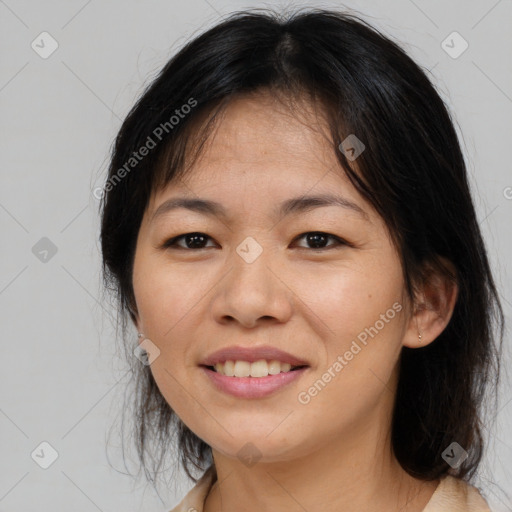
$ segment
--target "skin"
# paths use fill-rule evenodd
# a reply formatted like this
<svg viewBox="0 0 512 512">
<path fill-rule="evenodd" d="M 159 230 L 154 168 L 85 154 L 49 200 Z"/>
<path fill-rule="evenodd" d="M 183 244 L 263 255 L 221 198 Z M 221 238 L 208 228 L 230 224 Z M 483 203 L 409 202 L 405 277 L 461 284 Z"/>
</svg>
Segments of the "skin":
<svg viewBox="0 0 512 512">
<path fill-rule="evenodd" d="M 328 127 L 304 105 L 305 124 L 268 94 L 261 93 L 232 100 L 204 152 L 184 179 L 156 192 L 149 203 L 138 235 L 132 280 L 137 306 L 136 327 L 159 348 L 160 354 L 150 366 L 156 382 L 170 406 L 190 429 L 212 447 L 218 480 L 206 499 L 204 512 L 281 510 L 298 511 L 422 511 L 439 482 L 424 482 L 407 475 L 392 454 L 390 429 L 397 378 L 397 362 L 402 346 L 417 348 L 432 342 L 445 328 L 453 311 L 457 289 L 436 274 L 422 289 L 417 310 L 407 300 L 400 261 L 383 220 L 357 192 L 340 169 L 325 134 Z M 199 366 L 203 358 L 217 349 L 235 345 L 254 346 L 270 344 L 306 360 L 310 367 L 301 378 L 267 398 L 253 400 L 236 398 L 216 390 Z M 297 396 L 317 381 L 367 326 L 371 326 L 397 302 L 404 307 L 307 405 L 299 402 Z M 320 207 L 278 220 L 272 213 L 277 204 L 289 198 L 320 193 L 336 193 L 361 206 L 369 220 L 352 210 L 336 206 Z M 221 202 L 230 215 L 223 220 L 180 208 L 150 220 L 154 212 L 166 199 L 180 196 L 199 197 Z M 162 247 L 169 238 L 196 231 L 208 235 L 199 249 L 189 248 L 183 238 L 175 249 Z M 235 250 L 250 235 L 264 250 L 254 262 L 248 264 Z M 258 448 L 262 459 L 249 468 L 236 455 L 248 441 Z M 319 249 L 302 234 L 321 231 L 347 241 L 352 245 L 338 244 L 335 237 L 323 239 L 324 249 Z"/>
</svg>

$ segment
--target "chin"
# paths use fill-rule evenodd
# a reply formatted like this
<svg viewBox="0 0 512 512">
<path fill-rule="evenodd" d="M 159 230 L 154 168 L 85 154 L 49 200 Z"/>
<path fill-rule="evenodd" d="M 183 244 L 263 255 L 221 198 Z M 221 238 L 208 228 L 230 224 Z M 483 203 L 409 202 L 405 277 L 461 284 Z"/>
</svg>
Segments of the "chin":
<svg viewBox="0 0 512 512">
<path fill-rule="evenodd" d="M 290 439 L 286 432 L 282 432 L 271 439 L 272 435 L 267 428 L 264 432 L 251 430 L 252 431 L 236 431 L 236 437 L 232 437 L 227 434 L 220 440 L 205 440 L 212 448 L 214 452 L 217 452 L 226 457 L 238 459 L 242 462 L 249 461 L 248 466 L 255 461 L 262 463 L 273 463 L 291 461 L 299 457 L 307 455 L 309 451 L 305 444 L 306 439 Z M 313 446 L 310 450 L 314 450 Z"/>
</svg>

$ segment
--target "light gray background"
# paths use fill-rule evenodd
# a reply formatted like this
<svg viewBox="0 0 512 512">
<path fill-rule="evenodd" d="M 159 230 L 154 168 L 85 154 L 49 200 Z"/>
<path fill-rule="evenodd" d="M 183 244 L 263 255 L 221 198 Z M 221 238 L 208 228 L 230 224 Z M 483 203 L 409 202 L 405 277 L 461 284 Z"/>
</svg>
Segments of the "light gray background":
<svg viewBox="0 0 512 512">
<path fill-rule="evenodd" d="M 1 67 L 0 86 L 2 150 L 1 157 L 0 222 L 1 229 L 0 304 L 3 347 L 0 394 L 1 461 L 0 511 L 72 510 L 76 512 L 113 511 L 168 511 L 192 484 L 182 479 L 180 489 L 157 494 L 152 487 L 124 475 L 116 434 L 111 436 L 110 465 L 105 453 L 105 434 L 116 417 L 126 381 L 122 364 L 116 359 L 110 307 L 101 301 L 98 203 L 91 192 L 104 181 L 109 148 L 121 121 L 147 83 L 185 41 L 236 9 L 292 4 L 225 0 L 153 1 L 46 1 L 0 0 Z M 431 72 L 435 83 L 455 115 L 463 140 L 479 216 L 508 319 L 511 315 L 511 268 L 512 175 L 510 165 L 512 133 L 512 70 L 510 66 L 512 6 L 511 0 L 454 1 L 396 0 L 385 2 L 363 1 L 345 2 L 394 39 L 400 41 L 412 57 Z M 480 481 L 494 511 L 512 510 L 509 499 L 512 492 L 512 396 L 506 380 L 495 431 L 489 433 L 490 443 Z M 44 471 L 29 456 L 42 441 L 47 441 L 58 451 L 58 459 Z M 42 31 L 48 31 L 60 46 L 51 56 L 43 60 L 30 46 Z M 457 60 L 449 56 L 440 44 L 453 31 L 459 32 L 470 46 Z M 45 236 L 56 246 L 57 252 L 42 262 L 31 250 Z M 510 336 L 507 332 L 504 368 L 510 367 Z M 309 2 L 308 6 L 343 7 L 340 2 Z M 507 499 L 492 482 L 509 494 Z"/>
</svg>

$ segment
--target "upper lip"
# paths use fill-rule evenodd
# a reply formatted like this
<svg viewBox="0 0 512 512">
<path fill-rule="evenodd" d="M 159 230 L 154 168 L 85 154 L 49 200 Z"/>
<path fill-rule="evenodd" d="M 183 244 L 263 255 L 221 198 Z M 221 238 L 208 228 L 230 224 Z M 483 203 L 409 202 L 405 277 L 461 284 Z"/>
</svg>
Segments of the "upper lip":
<svg viewBox="0 0 512 512">
<path fill-rule="evenodd" d="M 268 361 L 275 360 L 295 366 L 309 366 L 308 363 L 296 357 L 289 353 L 271 346 L 241 347 L 243 346 L 231 346 L 216 351 L 205 358 L 200 364 L 207 366 L 213 366 L 218 363 L 223 363 L 228 360 L 239 361 L 255 362 L 263 359 Z"/>
</svg>

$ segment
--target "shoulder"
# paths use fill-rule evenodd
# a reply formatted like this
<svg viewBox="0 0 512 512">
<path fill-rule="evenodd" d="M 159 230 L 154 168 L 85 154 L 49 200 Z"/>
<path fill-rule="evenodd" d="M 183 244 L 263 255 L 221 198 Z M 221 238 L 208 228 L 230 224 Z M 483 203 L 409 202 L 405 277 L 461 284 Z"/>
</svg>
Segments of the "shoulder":
<svg viewBox="0 0 512 512">
<path fill-rule="evenodd" d="M 469 484 L 465 481 L 449 475 L 442 479 L 423 512 L 491 512 L 489 507 L 477 488 Z"/>
<path fill-rule="evenodd" d="M 451 476 L 447 476 L 442 479 L 428 503 L 422 512 L 492 512 L 477 488 L 460 479 Z M 202 512 L 205 499 L 215 480 L 216 474 L 213 466 L 210 466 L 205 472 L 195 485 L 187 494 L 180 503 L 173 508 L 170 512 Z"/>
<path fill-rule="evenodd" d="M 213 464 L 205 472 L 195 485 L 186 495 L 180 503 L 173 508 L 170 512 L 202 512 L 205 499 L 216 478 L 216 474 Z"/>
</svg>

